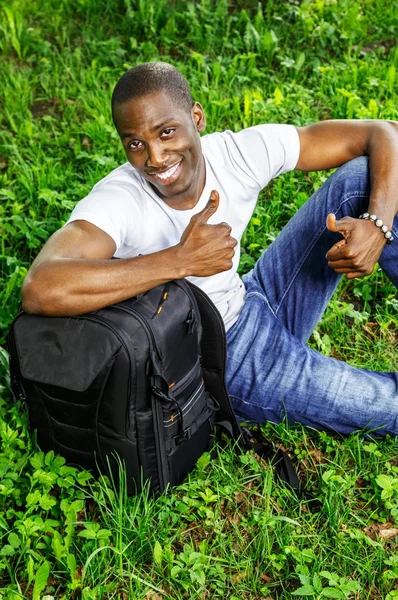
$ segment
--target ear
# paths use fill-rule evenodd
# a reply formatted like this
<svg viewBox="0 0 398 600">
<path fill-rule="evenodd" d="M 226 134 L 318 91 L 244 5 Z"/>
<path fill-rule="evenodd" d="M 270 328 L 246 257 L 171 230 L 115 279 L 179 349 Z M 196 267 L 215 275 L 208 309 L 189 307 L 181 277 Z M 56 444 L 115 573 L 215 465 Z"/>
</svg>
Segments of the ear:
<svg viewBox="0 0 398 600">
<path fill-rule="evenodd" d="M 202 107 L 200 103 L 196 102 L 194 102 L 192 109 L 192 118 L 196 128 L 199 133 L 201 133 L 205 130 L 206 126 L 206 119 L 203 108 Z"/>
</svg>

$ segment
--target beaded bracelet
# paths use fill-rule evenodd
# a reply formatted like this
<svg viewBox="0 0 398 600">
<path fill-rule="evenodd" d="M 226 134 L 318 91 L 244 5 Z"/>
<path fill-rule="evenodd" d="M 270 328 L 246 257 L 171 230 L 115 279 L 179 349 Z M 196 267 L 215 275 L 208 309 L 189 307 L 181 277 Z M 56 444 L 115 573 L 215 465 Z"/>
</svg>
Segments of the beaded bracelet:
<svg viewBox="0 0 398 600">
<path fill-rule="evenodd" d="M 393 234 L 392 233 L 388 228 L 386 225 L 384 225 L 382 220 L 378 218 L 377 217 L 376 215 L 366 212 L 359 216 L 359 219 L 369 220 L 373 222 L 375 226 L 379 228 L 383 234 L 388 244 L 391 244 L 394 240 Z"/>
</svg>

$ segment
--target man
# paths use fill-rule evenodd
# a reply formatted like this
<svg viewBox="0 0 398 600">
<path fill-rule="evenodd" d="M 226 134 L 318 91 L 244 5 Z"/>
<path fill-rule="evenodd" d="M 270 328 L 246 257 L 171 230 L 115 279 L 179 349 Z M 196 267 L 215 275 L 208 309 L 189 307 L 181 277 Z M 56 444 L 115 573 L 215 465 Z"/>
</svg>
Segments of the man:
<svg viewBox="0 0 398 600">
<path fill-rule="evenodd" d="M 391 122 L 369 121 L 330 121 L 296 129 L 290 125 L 260 125 L 235 134 L 229 131 L 200 137 L 206 126 L 203 108 L 191 98 L 187 82 L 173 66 L 156 62 L 139 65 L 125 73 L 116 85 L 112 99 L 113 118 L 129 162 L 107 175 L 77 206 L 65 227 L 50 238 L 32 265 L 23 287 L 23 308 L 28 312 L 49 315 L 73 315 L 89 312 L 136 295 L 169 280 L 188 277 L 211 296 L 225 321 L 228 347 L 227 384 L 237 416 L 247 419 L 279 421 L 286 413 L 290 420 L 343 432 L 366 428 L 376 429 L 381 433 L 398 434 L 398 373 L 379 373 L 356 369 L 311 350 L 305 343 L 319 320 L 342 274 L 352 278 L 371 273 L 377 261 L 397 287 L 398 277 L 398 231 L 398 124 Z M 342 165 L 296 214 L 242 282 L 237 274 L 241 236 L 252 214 L 259 192 L 272 178 L 294 168 L 305 171 L 328 169 Z"/>
</svg>

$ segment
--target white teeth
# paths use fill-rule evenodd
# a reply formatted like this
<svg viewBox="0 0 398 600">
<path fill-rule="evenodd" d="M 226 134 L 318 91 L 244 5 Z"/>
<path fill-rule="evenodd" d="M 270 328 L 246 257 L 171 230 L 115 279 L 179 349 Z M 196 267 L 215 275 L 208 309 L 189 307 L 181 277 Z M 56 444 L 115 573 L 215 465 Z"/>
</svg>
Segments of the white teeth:
<svg viewBox="0 0 398 600">
<path fill-rule="evenodd" d="M 180 163 L 178 163 L 165 172 L 164 173 L 160 173 L 154 174 L 154 176 L 163 180 L 165 180 L 172 176 L 176 171 Z"/>
</svg>

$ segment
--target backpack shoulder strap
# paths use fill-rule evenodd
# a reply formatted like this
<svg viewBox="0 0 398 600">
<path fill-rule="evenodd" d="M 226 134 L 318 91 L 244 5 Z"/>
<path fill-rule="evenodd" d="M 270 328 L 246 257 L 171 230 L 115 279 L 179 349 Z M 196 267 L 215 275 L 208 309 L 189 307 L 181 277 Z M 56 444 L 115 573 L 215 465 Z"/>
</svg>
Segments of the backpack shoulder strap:
<svg viewBox="0 0 398 600">
<path fill-rule="evenodd" d="M 226 344 L 225 330 L 223 321 L 217 309 L 206 293 L 196 286 L 187 281 L 197 303 L 201 319 L 203 329 L 201 343 L 202 367 L 205 385 L 208 390 L 220 405 L 217 416 L 219 422 L 228 430 L 228 422 L 231 427 L 232 438 L 238 439 L 242 434 L 241 430 L 232 407 L 225 384 Z"/>
<path fill-rule="evenodd" d="M 187 281 L 194 296 L 200 312 L 203 330 L 201 345 L 203 375 L 206 387 L 220 405 L 218 413 L 218 425 L 229 433 L 233 438 L 237 439 L 242 450 L 253 450 L 260 456 L 269 460 L 281 480 L 298 494 L 298 496 L 307 501 L 308 507 L 313 513 L 320 510 L 321 504 L 313 495 L 302 487 L 295 469 L 287 454 L 281 450 L 276 448 L 264 437 L 258 424 L 254 432 L 241 428 L 233 411 L 225 384 L 226 346 L 226 340 L 224 324 L 217 309 L 207 295 L 199 288 Z"/>
</svg>

